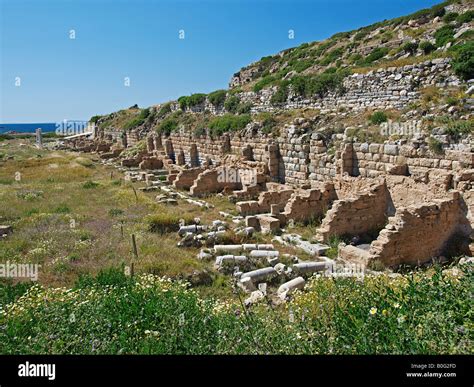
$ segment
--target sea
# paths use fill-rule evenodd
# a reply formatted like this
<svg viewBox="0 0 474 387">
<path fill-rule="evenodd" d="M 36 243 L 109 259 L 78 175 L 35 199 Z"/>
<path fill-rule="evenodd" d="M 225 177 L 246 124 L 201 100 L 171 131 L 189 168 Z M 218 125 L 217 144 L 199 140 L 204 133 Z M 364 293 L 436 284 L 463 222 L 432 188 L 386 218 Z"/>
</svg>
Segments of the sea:
<svg viewBox="0 0 474 387">
<path fill-rule="evenodd" d="M 54 132 L 58 130 L 62 130 L 63 128 L 74 127 L 78 127 L 78 124 L 83 125 L 87 125 L 87 121 L 79 120 L 69 120 L 67 121 L 63 121 L 52 123 L 53 122 L 45 123 L 0 123 L 0 134 L 11 132 L 18 133 L 35 133 L 37 128 L 41 128 L 43 133 L 50 132 Z"/>
</svg>

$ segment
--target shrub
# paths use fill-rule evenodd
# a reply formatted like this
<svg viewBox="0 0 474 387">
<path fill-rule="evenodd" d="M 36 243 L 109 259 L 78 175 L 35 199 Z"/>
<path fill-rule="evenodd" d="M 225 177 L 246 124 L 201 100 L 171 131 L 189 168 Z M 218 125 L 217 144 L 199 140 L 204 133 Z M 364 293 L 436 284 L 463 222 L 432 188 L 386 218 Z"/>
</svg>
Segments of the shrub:
<svg viewBox="0 0 474 387">
<path fill-rule="evenodd" d="M 276 104 L 282 104 L 286 102 L 288 97 L 288 84 L 289 83 L 285 82 L 281 84 L 280 84 L 277 90 L 272 96 L 270 102 L 275 105 Z"/>
<path fill-rule="evenodd" d="M 95 182 L 88 180 L 90 181 L 85 182 L 82 186 L 83 189 L 93 189 L 98 187 L 99 185 L 99 183 Z"/>
<path fill-rule="evenodd" d="M 171 117 L 168 117 L 159 124 L 156 129 L 156 132 L 160 134 L 164 134 L 164 135 L 168 136 L 174 131 L 178 128 L 179 122 L 174 116 L 169 116 Z"/>
<path fill-rule="evenodd" d="M 448 120 L 447 125 L 446 132 L 453 137 L 453 138 L 458 139 L 463 135 L 471 134 L 473 132 L 474 126 L 474 121 L 470 120 Z"/>
<path fill-rule="evenodd" d="M 432 42 L 426 41 L 424 41 L 419 44 L 419 48 L 422 50 L 425 55 L 427 55 L 436 50 L 436 46 L 431 43 Z"/>
<path fill-rule="evenodd" d="M 247 124 L 251 122 L 251 118 L 249 114 L 238 115 L 226 114 L 222 116 L 215 117 L 211 120 L 209 124 L 209 128 L 211 132 L 212 137 L 219 136 L 227 132 L 231 132 L 240 130 L 244 129 Z"/>
<path fill-rule="evenodd" d="M 449 25 L 445 25 L 439 29 L 434 33 L 434 37 L 436 40 L 436 45 L 437 47 L 441 47 L 445 46 L 448 42 L 452 42 L 454 39 L 454 29 L 453 27 Z"/>
<path fill-rule="evenodd" d="M 431 17 L 435 18 L 438 17 L 442 17 L 444 16 L 446 12 L 445 8 L 445 4 L 442 3 L 434 6 L 430 9 L 430 13 Z"/>
<path fill-rule="evenodd" d="M 358 65 L 369 65 L 378 60 L 381 59 L 387 55 L 389 51 L 389 49 L 385 47 L 377 47 L 368 55 L 364 58 L 357 62 Z"/>
<path fill-rule="evenodd" d="M 409 54 L 414 55 L 416 52 L 418 48 L 418 43 L 414 42 L 407 42 L 402 46 L 402 50 L 406 52 L 407 53 L 411 53 Z"/>
<path fill-rule="evenodd" d="M 124 130 L 128 130 L 141 126 L 149 115 L 151 111 L 147 108 L 140 111 L 140 113 L 135 117 L 130 120 L 124 124 L 123 128 Z"/>
<path fill-rule="evenodd" d="M 441 142 L 435 138 L 431 137 L 429 139 L 429 145 L 428 143 L 429 148 L 433 153 L 438 154 L 438 155 L 443 153 L 443 147 Z"/>
<path fill-rule="evenodd" d="M 376 111 L 369 117 L 369 121 L 373 124 L 375 125 L 379 125 L 382 123 L 387 121 L 388 119 L 388 118 L 385 112 L 381 111 Z"/>
<path fill-rule="evenodd" d="M 449 12 L 451 13 L 447 13 L 443 18 L 443 21 L 446 23 L 450 23 L 456 20 L 459 15 L 458 13 L 454 12 Z"/>
<path fill-rule="evenodd" d="M 95 123 L 102 117 L 100 115 L 96 115 L 92 117 L 91 116 L 90 122 Z"/>
<path fill-rule="evenodd" d="M 456 18 L 457 23 L 461 24 L 468 23 L 472 21 L 474 17 L 474 10 L 470 10 L 460 15 Z"/>
<path fill-rule="evenodd" d="M 359 41 L 365 38 L 369 33 L 370 32 L 366 30 L 362 30 L 362 31 L 357 32 L 355 36 L 354 37 L 354 41 Z"/>
<path fill-rule="evenodd" d="M 337 48 L 331 51 L 327 54 L 325 56 L 321 61 L 320 63 L 322 66 L 326 66 L 334 62 L 338 59 L 343 55 L 344 51 L 342 47 L 338 48 Z"/>
<path fill-rule="evenodd" d="M 302 72 L 311 66 L 313 62 L 310 60 L 300 60 L 302 61 L 297 61 L 292 67 L 295 72 L 300 73 Z"/>
<path fill-rule="evenodd" d="M 224 104 L 225 109 L 229 112 L 232 113 L 236 113 L 238 105 L 239 105 L 240 101 L 239 97 L 238 97 L 235 95 L 231 95 L 231 96 L 227 98 Z"/>
<path fill-rule="evenodd" d="M 461 78 L 464 80 L 468 80 L 474 78 L 474 42 L 472 41 L 467 43 L 456 48 L 454 55 L 453 64 L 452 64 L 454 72 Z"/>
<path fill-rule="evenodd" d="M 189 217 L 184 217 L 172 214 L 158 213 L 160 214 L 155 214 L 149 215 L 145 217 L 145 223 L 147 224 L 147 228 L 149 232 L 154 232 L 162 234 L 174 232 L 178 231 L 180 227 L 180 221 L 184 220 L 185 223 L 189 223 L 193 220 Z"/>
<path fill-rule="evenodd" d="M 253 87 L 253 91 L 256 92 L 258 92 L 267 86 L 273 83 L 276 79 L 274 76 L 268 75 L 259 80 Z"/>
<path fill-rule="evenodd" d="M 216 107 L 222 106 L 223 105 L 226 98 L 226 91 L 224 90 L 218 90 L 209 94 L 208 97 L 209 102 Z"/>
<path fill-rule="evenodd" d="M 54 213 L 63 214 L 70 213 L 71 211 L 69 207 L 66 204 L 62 204 L 55 208 Z"/>
<path fill-rule="evenodd" d="M 237 114 L 247 114 L 251 112 L 251 110 L 252 106 L 253 106 L 251 102 L 246 102 L 248 103 L 240 103 L 237 107 Z"/>
<path fill-rule="evenodd" d="M 206 98 L 206 94 L 200 93 L 196 93 L 189 96 L 183 96 L 179 98 L 178 97 L 178 101 L 179 105 L 182 110 L 186 110 L 186 108 L 190 108 L 201 104 L 204 103 L 204 102 Z"/>
<path fill-rule="evenodd" d="M 171 113 L 171 103 L 165 103 L 160 109 L 157 114 L 158 118 L 164 118 L 167 114 Z"/>
</svg>

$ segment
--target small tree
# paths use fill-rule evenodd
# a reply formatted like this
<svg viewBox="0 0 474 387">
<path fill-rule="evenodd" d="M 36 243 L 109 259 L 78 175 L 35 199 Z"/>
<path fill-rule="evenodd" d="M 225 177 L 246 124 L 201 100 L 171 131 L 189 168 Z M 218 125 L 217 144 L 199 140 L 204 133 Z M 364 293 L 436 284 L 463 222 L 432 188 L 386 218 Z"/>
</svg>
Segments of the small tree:
<svg viewBox="0 0 474 387">
<path fill-rule="evenodd" d="M 474 42 L 472 41 L 459 47 L 455 52 L 453 62 L 453 70 L 458 76 L 464 80 L 468 80 L 474 78 Z"/>
</svg>

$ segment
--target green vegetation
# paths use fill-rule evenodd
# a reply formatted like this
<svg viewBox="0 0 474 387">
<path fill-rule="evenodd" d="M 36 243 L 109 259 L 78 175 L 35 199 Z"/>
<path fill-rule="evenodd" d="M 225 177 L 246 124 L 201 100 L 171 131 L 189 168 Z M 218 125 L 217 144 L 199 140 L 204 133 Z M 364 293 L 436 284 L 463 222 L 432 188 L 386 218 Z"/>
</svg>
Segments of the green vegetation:
<svg viewBox="0 0 474 387">
<path fill-rule="evenodd" d="M 416 52 L 418 48 L 418 43 L 414 42 L 407 42 L 402 46 L 402 50 L 407 53 L 409 53 L 413 56 Z"/>
<path fill-rule="evenodd" d="M 385 112 L 381 111 L 376 111 L 369 117 L 369 121 L 373 124 L 375 125 L 379 125 L 382 123 L 387 121 L 388 119 L 387 115 Z"/>
<path fill-rule="evenodd" d="M 270 102 L 274 105 L 280 104 L 284 104 L 287 100 L 289 92 L 288 90 L 288 86 L 289 82 L 281 82 L 277 90 L 272 96 Z"/>
<path fill-rule="evenodd" d="M 157 126 L 156 131 L 157 133 L 162 134 L 169 136 L 172 132 L 176 130 L 179 124 L 177 119 L 175 117 L 171 116 L 169 117 L 160 122 L 161 123 Z"/>
<path fill-rule="evenodd" d="M 276 81 L 276 78 L 274 76 L 270 75 L 268 75 L 259 80 L 254 86 L 253 89 L 254 92 L 258 92 L 267 86 L 271 85 L 272 84 Z"/>
<path fill-rule="evenodd" d="M 178 102 L 181 109 L 185 110 L 201 104 L 204 103 L 204 102 L 206 98 L 206 94 L 200 93 L 196 93 L 189 96 L 183 96 L 179 98 L 178 97 Z"/>
<path fill-rule="evenodd" d="M 125 130 L 129 130 L 140 126 L 144 124 L 146 119 L 150 114 L 150 109 L 146 108 L 148 109 L 145 109 L 141 110 L 139 114 L 130 120 L 126 122 L 123 126 L 124 131 Z"/>
<path fill-rule="evenodd" d="M 162 234 L 174 232 L 178 232 L 180 225 L 180 221 L 184 220 L 184 224 L 192 222 L 192 218 L 188 217 L 184 217 L 173 214 L 165 213 L 156 213 L 158 214 L 149 215 L 145 218 L 145 222 L 147 226 L 148 231 Z"/>
<path fill-rule="evenodd" d="M 320 64 L 324 66 L 326 66 L 332 63 L 333 63 L 343 55 L 344 51 L 345 50 L 341 47 L 333 50 L 326 54 L 324 58 L 321 60 Z"/>
<path fill-rule="evenodd" d="M 426 56 L 427 55 L 436 50 L 436 46 L 431 43 L 432 42 L 426 41 L 422 41 L 419 45 L 419 47 L 423 52 Z"/>
<path fill-rule="evenodd" d="M 451 12 L 444 15 L 443 20 L 446 23 L 450 23 L 455 21 L 459 15 L 459 14 L 455 12 Z"/>
<path fill-rule="evenodd" d="M 98 115 L 94 115 L 96 116 L 91 117 L 90 122 L 95 123 L 103 116 Z"/>
<path fill-rule="evenodd" d="M 454 55 L 453 64 L 453 69 L 458 76 L 464 80 L 468 80 L 474 78 L 474 41 L 471 41 L 463 45 L 457 46 Z"/>
<path fill-rule="evenodd" d="M 430 136 L 428 145 L 430 150 L 434 153 L 439 155 L 442 154 L 443 154 L 443 146 L 441 142 L 435 138 L 431 137 Z"/>
<path fill-rule="evenodd" d="M 230 95 L 226 100 L 224 104 L 225 109 L 230 113 L 236 113 L 239 105 L 240 103 L 240 98 L 235 95 Z"/>
<path fill-rule="evenodd" d="M 0 331 L 0 353 L 9 354 L 274 354 L 471 354 L 470 335 L 471 331 L 473 267 L 464 266 L 459 277 L 437 269 L 427 273 L 417 272 L 395 278 L 386 275 L 366 276 L 361 280 L 350 278 L 335 279 L 322 277 L 311 280 L 304 292 L 298 292 L 286 306 L 274 309 L 264 303 L 248 312 L 236 301 L 224 302 L 209 298 L 203 299 L 185 284 L 149 275 L 131 278 L 123 274 L 123 268 L 102 271 L 95 277 L 88 275 L 81 277 L 73 289 L 47 289 L 40 286 L 0 284 L 0 325 L 6 327 Z"/>
<path fill-rule="evenodd" d="M 226 114 L 222 116 L 217 116 L 210 120 L 209 125 L 210 133 L 212 137 L 217 137 L 227 132 L 231 132 L 238 131 L 244 129 L 247 124 L 251 122 L 251 117 L 247 114 L 238 115 Z"/>
<path fill-rule="evenodd" d="M 98 187 L 99 185 L 99 183 L 90 180 L 86 182 L 82 185 L 83 190 L 84 189 L 93 189 Z"/>
<path fill-rule="evenodd" d="M 461 14 L 456 18 L 456 22 L 460 24 L 468 23 L 472 21 L 474 18 L 474 10 L 470 10 L 466 12 L 462 14 Z"/>
<path fill-rule="evenodd" d="M 209 94 L 208 97 L 209 102 L 216 107 L 222 106 L 223 105 L 226 98 L 226 90 L 218 90 Z"/>
<path fill-rule="evenodd" d="M 446 45 L 447 43 L 455 41 L 454 40 L 454 29 L 453 27 L 449 25 L 445 25 L 439 29 L 434 33 L 434 37 L 436 40 L 436 46 L 438 47 L 442 47 Z"/>
<path fill-rule="evenodd" d="M 161 119 L 163 118 L 170 113 L 171 113 L 171 103 L 165 103 L 160 109 L 157 114 L 157 117 Z"/>
<path fill-rule="evenodd" d="M 371 64 L 376 61 L 380 60 L 381 59 L 387 55 L 389 51 L 389 49 L 385 47 L 378 47 L 374 49 L 373 49 L 371 53 L 366 56 L 366 57 L 359 60 L 356 64 L 360 66 L 367 66 Z"/>
</svg>

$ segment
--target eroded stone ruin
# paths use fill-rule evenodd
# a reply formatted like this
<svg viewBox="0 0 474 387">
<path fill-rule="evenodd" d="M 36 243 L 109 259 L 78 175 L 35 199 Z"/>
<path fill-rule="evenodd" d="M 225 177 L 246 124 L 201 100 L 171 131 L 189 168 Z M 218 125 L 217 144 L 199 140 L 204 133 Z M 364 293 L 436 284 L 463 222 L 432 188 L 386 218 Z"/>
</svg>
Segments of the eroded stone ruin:
<svg viewBox="0 0 474 387">
<path fill-rule="evenodd" d="M 205 200 L 209 195 L 224 195 L 234 204 L 238 216 L 230 216 L 240 227 L 239 232 L 250 234 L 256 232 L 280 234 L 274 238 L 283 244 L 292 244 L 316 257 L 323 257 L 328 245 L 339 241 L 338 260 L 370 267 L 396 267 L 403 264 L 422 264 L 435 259 L 448 259 L 462 254 L 471 255 L 474 246 L 471 242 L 473 219 L 474 141 L 470 132 L 456 133 L 445 127 L 433 127 L 437 117 L 446 113 L 449 119 L 472 125 L 473 81 L 463 81 L 453 69 L 451 57 L 428 58 L 421 52 L 411 53 L 398 48 L 411 40 L 406 31 L 423 25 L 426 39 L 432 40 L 443 23 L 442 18 L 418 18 L 394 27 L 397 36 L 379 44 L 387 51 L 386 60 L 423 58 L 404 65 L 380 66 L 361 73 L 353 73 L 343 78 L 338 88 L 310 96 L 301 95 L 291 88 L 277 102 L 278 86 L 270 86 L 251 92 L 247 86 L 260 79 L 262 62 L 254 63 L 235 73 L 223 95 L 224 101 L 235 97 L 248 111 L 249 121 L 243 129 L 213 133 L 210 127 L 189 128 L 188 124 L 194 117 L 232 115 L 225 103 L 213 104 L 209 97 L 202 95 L 193 106 L 173 101 L 150 108 L 152 118 L 133 128 L 124 129 L 113 120 L 120 118 L 120 111 L 100 118 L 93 141 L 80 138 L 71 139 L 66 146 L 78 151 L 97 152 L 104 162 L 118 163 L 129 179 L 146 181 L 146 190 L 162 189 L 160 203 L 175 204 L 177 196 L 204 208 L 209 205 Z M 393 112 L 394 121 L 384 119 L 375 135 L 368 136 L 367 114 L 376 110 Z M 464 95 L 456 104 L 424 101 L 437 90 L 448 91 Z M 291 233 L 294 225 L 318 225 L 311 242 Z M 252 257 L 239 251 L 217 256 L 216 267 L 227 261 L 245 262 Z M 177 123 L 172 130 L 161 131 L 157 129 L 167 116 L 176 117 L 187 115 L 190 120 Z M 376 50 L 374 46 L 354 45 L 349 53 L 365 56 Z M 473 23 L 453 26 L 453 39 L 460 39 Z M 278 54 L 267 61 L 277 67 L 268 69 L 273 74 L 290 50 Z M 299 278 L 288 278 L 289 282 L 280 292 L 288 292 L 301 286 Z M 191 231 L 183 245 L 200 245 Z M 461 13 L 468 11 L 472 5 L 461 3 L 455 11 Z M 383 33 L 376 25 L 369 36 L 373 40 Z M 218 227 L 208 232 L 213 238 L 225 231 Z M 437 53 L 444 54 L 452 43 L 438 48 Z M 267 124 L 274 116 L 276 124 L 269 131 Z M 318 42 L 300 50 L 321 47 Z M 315 74 L 325 69 L 316 67 L 311 69 Z M 284 76 L 289 79 L 297 74 L 291 72 Z M 272 269 L 254 276 L 274 273 Z M 355 34 L 346 37 L 354 42 Z M 338 46 L 343 41 L 331 41 Z"/>
</svg>

